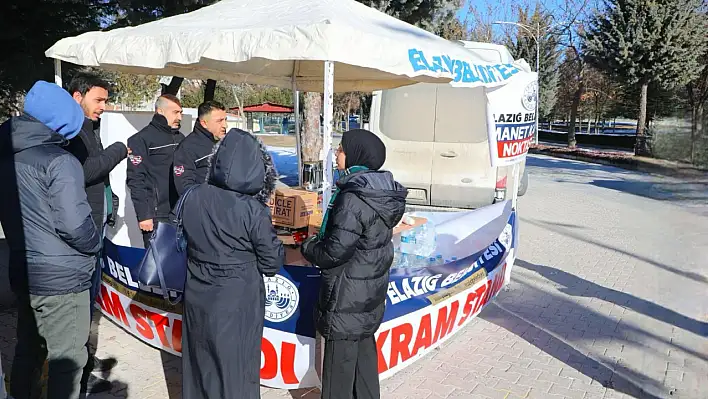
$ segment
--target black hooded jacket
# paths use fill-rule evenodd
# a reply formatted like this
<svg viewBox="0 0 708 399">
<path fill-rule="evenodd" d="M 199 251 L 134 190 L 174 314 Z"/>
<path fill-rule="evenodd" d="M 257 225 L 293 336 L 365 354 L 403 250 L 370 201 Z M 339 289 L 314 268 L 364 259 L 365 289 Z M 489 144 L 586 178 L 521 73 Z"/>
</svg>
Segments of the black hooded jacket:
<svg viewBox="0 0 708 399">
<path fill-rule="evenodd" d="M 23 115 L 9 120 L 0 126 L 0 181 L 3 185 L 0 201 L 0 218 L 10 251 L 10 281 L 13 291 L 47 296 L 81 292 L 91 287 L 91 278 L 95 265 L 95 255 L 101 247 L 100 235 L 94 224 L 84 188 L 84 176 L 79 161 L 61 147 L 67 144 L 66 139 L 29 115 Z"/>
<path fill-rule="evenodd" d="M 221 140 L 212 156 L 208 182 L 201 184 L 188 193 L 183 207 L 183 226 L 187 241 L 188 269 L 184 295 L 182 351 L 183 379 L 182 390 L 184 398 L 239 398 L 248 399 L 260 397 L 260 352 L 265 312 L 265 291 L 263 275 L 272 276 L 281 268 L 285 257 L 282 242 L 277 238 L 266 203 L 274 189 L 276 174 L 270 156 L 251 134 L 233 129 Z"/>
<path fill-rule="evenodd" d="M 150 124 L 129 138 L 127 143 L 132 152 L 128 157 L 127 168 L 127 184 L 129 188 L 132 201 L 138 221 L 153 219 L 167 219 L 172 208 L 176 203 L 179 197 L 175 189 L 172 177 L 173 155 L 178 144 L 184 139 L 184 135 L 176 129 L 171 128 L 163 115 L 155 114 Z"/>
<path fill-rule="evenodd" d="M 407 190 L 393 179 L 392 173 L 385 171 L 361 171 L 344 176 L 336 183 L 340 190 L 331 209 L 322 239 L 307 243 L 302 249 L 304 257 L 322 270 L 322 283 L 315 316 L 317 329 L 326 339 L 347 339 L 356 340 L 372 336 L 381 324 L 383 317 L 390 270 L 393 259 L 392 231 L 404 215 Z"/>
<path fill-rule="evenodd" d="M 214 145 L 217 141 L 214 136 L 197 121 L 192 132 L 181 142 L 175 151 L 174 156 L 173 178 L 178 195 L 182 195 L 189 186 L 203 183 L 208 172 L 209 160 Z"/>
<path fill-rule="evenodd" d="M 194 189 L 185 201 L 183 212 L 183 225 L 188 244 L 188 255 L 192 260 L 218 265 L 252 264 L 260 274 L 275 275 L 283 263 L 284 252 L 281 241 L 277 239 L 267 203 L 274 189 L 277 175 L 270 156 L 254 137 L 248 133 L 234 128 L 216 147 L 210 161 L 210 172 L 207 182 Z"/>
</svg>

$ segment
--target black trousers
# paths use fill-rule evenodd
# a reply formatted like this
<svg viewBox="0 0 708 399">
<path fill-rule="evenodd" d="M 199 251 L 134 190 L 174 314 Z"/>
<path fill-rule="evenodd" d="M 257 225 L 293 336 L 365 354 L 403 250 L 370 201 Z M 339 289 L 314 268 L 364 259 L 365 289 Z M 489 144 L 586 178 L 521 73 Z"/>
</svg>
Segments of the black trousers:
<svg viewBox="0 0 708 399">
<path fill-rule="evenodd" d="M 343 340 L 326 340 L 325 345 L 322 376 L 322 399 L 380 399 L 380 391 L 378 369 L 378 360 L 376 344 L 374 336 L 357 341 Z"/>
</svg>

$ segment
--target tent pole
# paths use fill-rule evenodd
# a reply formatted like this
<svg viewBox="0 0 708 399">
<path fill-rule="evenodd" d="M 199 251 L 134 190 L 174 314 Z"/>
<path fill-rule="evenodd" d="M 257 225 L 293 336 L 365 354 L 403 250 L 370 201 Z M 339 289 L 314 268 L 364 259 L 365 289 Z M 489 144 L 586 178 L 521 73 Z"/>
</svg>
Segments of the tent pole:
<svg viewBox="0 0 708 399">
<path fill-rule="evenodd" d="M 513 178 L 512 191 L 512 208 L 515 209 L 517 208 L 518 193 L 520 185 L 520 162 L 516 162 L 513 166 L 512 171 Z"/>
<path fill-rule="evenodd" d="M 54 59 L 55 78 L 55 82 L 58 86 L 63 87 L 62 73 L 62 69 L 61 60 L 57 59 Z"/>
<path fill-rule="evenodd" d="M 298 164 L 298 187 L 303 187 L 302 174 L 303 170 L 300 128 L 300 111 L 299 92 L 297 89 L 297 77 L 299 66 L 299 61 L 295 61 L 293 65 L 292 82 L 294 113 L 295 134 L 296 140 L 296 152 Z"/>
<path fill-rule="evenodd" d="M 324 61 L 324 92 L 323 115 L 323 144 L 321 153 L 321 157 L 323 168 L 323 177 L 322 186 L 323 190 L 322 199 L 322 207 L 323 213 L 326 212 L 331 196 L 331 188 L 333 180 L 332 159 L 333 107 L 334 77 L 334 63 L 331 61 Z"/>
</svg>

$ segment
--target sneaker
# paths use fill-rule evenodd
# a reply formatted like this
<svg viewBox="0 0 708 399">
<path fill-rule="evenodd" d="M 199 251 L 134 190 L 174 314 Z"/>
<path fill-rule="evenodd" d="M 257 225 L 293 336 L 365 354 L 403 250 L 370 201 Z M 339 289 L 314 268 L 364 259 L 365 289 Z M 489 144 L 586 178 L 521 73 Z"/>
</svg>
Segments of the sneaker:
<svg viewBox="0 0 708 399">
<path fill-rule="evenodd" d="M 81 393 L 85 393 L 94 394 L 98 393 L 107 392 L 112 389 L 112 384 L 111 382 L 95 376 L 91 373 L 86 384 L 82 384 L 81 389 Z"/>
</svg>

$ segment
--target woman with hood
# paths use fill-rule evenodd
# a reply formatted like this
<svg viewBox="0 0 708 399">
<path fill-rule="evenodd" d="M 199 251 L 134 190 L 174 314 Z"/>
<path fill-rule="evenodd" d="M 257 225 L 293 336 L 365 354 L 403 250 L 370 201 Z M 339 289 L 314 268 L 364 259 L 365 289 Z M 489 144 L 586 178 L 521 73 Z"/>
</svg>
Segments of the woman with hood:
<svg viewBox="0 0 708 399">
<path fill-rule="evenodd" d="M 370 131 L 356 129 L 344 133 L 336 156 L 337 166 L 341 176 L 324 217 L 319 235 L 306 241 L 302 247 L 303 256 L 321 270 L 322 278 L 315 318 L 317 330 L 326 339 L 322 377 L 322 399 L 379 398 L 378 358 L 374 334 L 382 322 L 390 271 L 394 255 L 391 232 L 404 215 L 407 190 L 395 180 L 390 172 L 379 170 L 385 162 L 386 148 L 382 141 Z"/>
<path fill-rule="evenodd" d="M 188 399 L 219 399 L 234 398 L 251 399 L 260 397 L 260 352 L 265 310 L 265 293 L 263 276 L 274 276 L 284 263 L 284 249 L 272 226 L 268 201 L 275 186 L 276 174 L 272 159 L 266 149 L 255 137 L 244 131 L 233 129 L 214 148 L 206 181 L 187 194 L 183 210 L 183 226 L 187 244 L 188 268 L 184 296 L 182 355 L 183 375 L 183 398 Z"/>
</svg>

